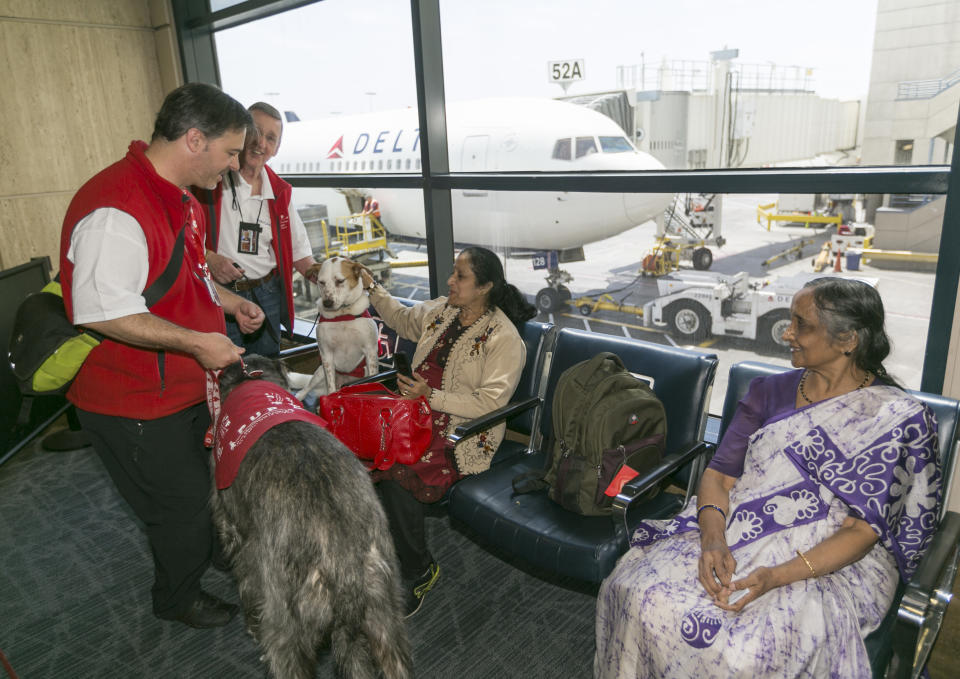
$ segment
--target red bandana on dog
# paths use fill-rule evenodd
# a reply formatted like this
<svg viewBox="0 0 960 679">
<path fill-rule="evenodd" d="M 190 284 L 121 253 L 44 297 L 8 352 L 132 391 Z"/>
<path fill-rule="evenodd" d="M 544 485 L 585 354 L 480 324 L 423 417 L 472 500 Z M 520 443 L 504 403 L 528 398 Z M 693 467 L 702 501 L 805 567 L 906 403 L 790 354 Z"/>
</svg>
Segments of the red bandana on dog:
<svg viewBox="0 0 960 679">
<path fill-rule="evenodd" d="M 318 315 L 317 322 L 333 322 L 350 321 L 359 318 L 373 318 L 368 309 L 366 309 L 358 316 L 349 314 L 328 318 Z M 365 377 L 365 359 L 361 359 L 357 366 L 351 372 L 342 372 L 338 370 L 336 374 L 359 378 Z M 380 325 L 378 325 L 378 355 L 383 356 L 383 345 L 381 344 L 379 335 Z"/>
<path fill-rule="evenodd" d="M 234 388 L 225 401 L 217 423 L 214 450 L 216 486 L 221 490 L 231 485 L 248 449 L 269 429 L 284 422 L 301 421 L 327 428 L 327 423 L 324 419 L 305 410 L 297 399 L 284 389 L 272 383 L 261 380 L 246 381 Z"/>
</svg>

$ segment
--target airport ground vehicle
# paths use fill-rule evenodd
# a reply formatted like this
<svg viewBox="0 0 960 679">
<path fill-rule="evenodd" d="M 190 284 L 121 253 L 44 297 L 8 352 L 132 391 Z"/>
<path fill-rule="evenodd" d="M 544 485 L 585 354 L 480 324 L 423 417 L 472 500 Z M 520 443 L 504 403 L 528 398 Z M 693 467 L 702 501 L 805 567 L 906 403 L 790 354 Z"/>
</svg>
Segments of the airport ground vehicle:
<svg viewBox="0 0 960 679">
<path fill-rule="evenodd" d="M 698 343 L 712 336 L 733 336 L 756 340 L 770 348 L 787 348 L 782 336 L 790 323 L 790 306 L 794 293 L 816 275 L 803 273 L 770 281 L 762 280 L 751 282 L 745 271 L 731 276 L 706 272 L 677 272 L 657 279 L 660 296 L 644 305 L 643 316 L 645 326 L 666 326 L 672 336 L 687 343 Z M 875 286 L 877 279 L 861 279 Z"/>
</svg>

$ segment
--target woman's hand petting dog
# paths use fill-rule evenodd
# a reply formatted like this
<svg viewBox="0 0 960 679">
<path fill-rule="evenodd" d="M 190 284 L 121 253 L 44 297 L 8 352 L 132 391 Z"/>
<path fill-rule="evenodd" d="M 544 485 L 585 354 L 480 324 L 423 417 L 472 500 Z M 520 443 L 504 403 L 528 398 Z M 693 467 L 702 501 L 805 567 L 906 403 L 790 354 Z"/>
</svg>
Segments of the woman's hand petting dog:
<svg viewBox="0 0 960 679">
<path fill-rule="evenodd" d="M 368 290 L 375 281 L 373 276 L 369 269 L 361 264 L 360 272 L 361 282 L 363 289 Z"/>
<path fill-rule="evenodd" d="M 429 399 L 432 389 L 419 374 L 413 373 L 412 378 L 397 374 L 397 383 L 401 396 L 411 399 L 422 397 Z"/>
</svg>

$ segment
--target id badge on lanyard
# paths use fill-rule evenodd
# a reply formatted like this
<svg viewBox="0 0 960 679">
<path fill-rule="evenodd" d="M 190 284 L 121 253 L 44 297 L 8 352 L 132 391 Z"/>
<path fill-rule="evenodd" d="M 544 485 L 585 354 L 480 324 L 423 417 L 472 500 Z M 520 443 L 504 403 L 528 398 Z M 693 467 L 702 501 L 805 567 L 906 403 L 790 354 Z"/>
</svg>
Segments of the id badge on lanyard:
<svg viewBox="0 0 960 679">
<path fill-rule="evenodd" d="M 259 223 L 255 223 L 240 221 L 239 226 L 239 233 L 237 249 L 239 253 L 251 255 L 257 255 L 259 252 L 259 240 L 262 227 Z"/>
<path fill-rule="evenodd" d="M 222 303 L 210 273 L 205 256 L 205 249 L 197 222 L 191 205 L 189 210 L 188 223 L 184 228 L 190 228 L 190 237 L 187 241 L 191 248 L 193 257 L 197 263 L 197 267 L 193 270 L 194 276 L 204 284 L 211 299 L 211 301 L 219 307 L 222 307 Z"/>
<path fill-rule="evenodd" d="M 195 274 L 205 285 L 212 301 L 219 307 L 222 307 L 222 303 L 213 281 L 211 278 L 203 276 L 195 272 Z"/>
</svg>

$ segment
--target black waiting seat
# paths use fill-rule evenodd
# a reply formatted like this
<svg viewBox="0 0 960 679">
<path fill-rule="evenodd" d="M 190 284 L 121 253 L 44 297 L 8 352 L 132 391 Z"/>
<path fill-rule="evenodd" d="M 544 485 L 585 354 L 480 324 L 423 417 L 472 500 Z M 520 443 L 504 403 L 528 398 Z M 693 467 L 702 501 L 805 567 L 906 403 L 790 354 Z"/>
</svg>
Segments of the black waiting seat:
<svg viewBox="0 0 960 679">
<path fill-rule="evenodd" d="M 960 514 L 948 511 L 943 507 L 940 522 L 932 544 L 910 582 L 900 586 L 884 622 L 865 639 L 874 677 L 916 677 L 922 671 L 938 632 L 949 600 L 960 554 Z M 947 497 L 957 458 L 956 453 L 958 432 L 957 425 L 960 420 L 960 401 L 943 396 L 910 390 L 912 394 L 931 408 L 937 420 L 940 458 L 943 482 L 943 497 Z M 746 395 L 750 382 L 756 377 L 784 372 L 790 368 L 750 361 L 736 364 L 730 370 L 720 431 L 721 437 L 732 419 L 739 401 Z"/>
<path fill-rule="evenodd" d="M 450 515 L 493 546 L 548 571 L 592 582 L 602 581 L 628 546 L 629 526 L 641 517 L 661 517 L 676 512 L 684 503 L 684 495 L 661 492 L 653 501 L 639 502 L 645 491 L 682 467 L 687 466 L 709 448 L 702 442 L 707 406 L 718 360 L 713 354 L 655 344 L 638 340 L 566 328 L 559 330 L 544 367 L 546 374 L 540 389 L 544 401 L 535 417 L 534 437 L 527 453 L 455 484 L 450 493 Z M 565 510 L 551 500 L 543 490 L 515 496 L 511 482 L 518 475 L 543 468 L 548 455 L 544 447 L 552 428 L 550 402 L 562 371 L 605 350 L 618 354 L 630 371 L 649 380 L 668 413 L 666 456 L 659 467 L 625 485 L 615 502 L 612 517 L 584 516 Z"/>
<path fill-rule="evenodd" d="M 486 417 L 462 424 L 451 438 L 453 444 L 466 437 L 484 430 L 490 426 L 482 423 L 506 420 L 508 429 L 515 434 L 520 434 L 518 438 L 534 440 L 535 420 L 541 400 L 540 393 L 545 366 L 549 365 L 556 330 L 552 324 L 533 321 L 527 321 L 521 334 L 526 346 L 526 359 L 520 380 L 510 403 L 506 406 L 491 413 Z M 506 439 L 501 442 L 491 464 L 496 465 L 530 451 L 530 444 L 518 440 Z"/>
</svg>

